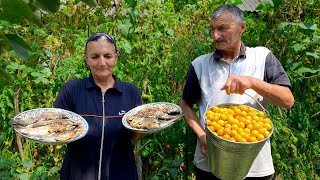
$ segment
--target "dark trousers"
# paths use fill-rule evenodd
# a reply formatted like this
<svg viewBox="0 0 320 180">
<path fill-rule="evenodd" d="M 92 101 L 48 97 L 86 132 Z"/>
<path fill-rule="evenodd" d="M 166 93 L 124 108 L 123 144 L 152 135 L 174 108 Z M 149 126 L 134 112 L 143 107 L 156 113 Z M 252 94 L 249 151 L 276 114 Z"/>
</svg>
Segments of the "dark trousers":
<svg viewBox="0 0 320 180">
<path fill-rule="evenodd" d="M 196 180 L 221 180 L 215 176 L 210 172 L 204 171 L 196 167 L 195 166 L 196 172 Z M 245 180 L 275 180 L 275 174 L 272 174 L 272 175 L 261 177 L 246 177 Z"/>
</svg>

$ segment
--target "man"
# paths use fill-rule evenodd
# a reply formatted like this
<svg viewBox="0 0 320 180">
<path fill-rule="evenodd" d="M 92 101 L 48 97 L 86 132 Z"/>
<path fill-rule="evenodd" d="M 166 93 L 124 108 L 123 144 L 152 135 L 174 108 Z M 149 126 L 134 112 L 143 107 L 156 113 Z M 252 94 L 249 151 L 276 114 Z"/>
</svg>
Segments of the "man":
<svg viewBox="0 0 320 180">
<path fill-rule="evenodd" d="M 214 41 L 216 49 L 214 53 L 203 55 L 195 59 L 190 66 L 180 105 L 185 115 L 186 122 L 197 136 L 197 145 L 195 153 L 194 162 L 196 168 L 197 180 L 218 179 L 210 172 L 207 159 L 208 155 L 204 122 L 203 117 L 207 107 L 223 103 L 230 103 L 245 104 L 255 108 L 259 108 L 258 104 L 255 99 L 267 109 L 267 101 L 277 106 L 288 109 L 292 107 L 294 103 L 294 98 L 290 89 L 291 85 L 287 75 L 277 58 L 273 55 L 271 51 L 264 47 L 256 47 L 254 48 L 246 47 L 241 40 L 241 36 L 244 31 L 246 26 L 242 12 L 238 7 L 231 5 L 222 5 L 213 12 L 210 23 L 211 35 Z M 269 139 L 259 153 L 247 175 L 246 179 L 274 179 L 275 172 L 272 161 L 270 141 Z M 193 104 L 198 104 L 200 111 L 200 118 L 198 118 L 193 108 Z"/>
</svg>

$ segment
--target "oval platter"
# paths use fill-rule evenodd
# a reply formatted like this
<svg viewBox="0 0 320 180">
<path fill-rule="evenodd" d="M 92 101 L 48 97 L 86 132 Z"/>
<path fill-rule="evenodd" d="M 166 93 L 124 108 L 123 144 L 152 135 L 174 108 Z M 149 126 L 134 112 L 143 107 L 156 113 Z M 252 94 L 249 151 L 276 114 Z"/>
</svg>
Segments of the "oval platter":
<svg viewBox="0 0 320 180">
<path fill-rule="evenodd" d="M 164 102 L 156 102 L 154 103 L 150 103 L 138 106 L 136 108 L 132 109 L 125 114 L 122 119 L 122 123 L 124 126 L 126 128 L 132 131 L 142 133 L 151 133 L 160 131 L 172 125 L 177 121 L 183 116 L 181 108 L 177 105 L 172 103 Z M 140 111 L 146 108 L 149 108 L 155 106 L 159 106 L 159 105 L 167 107 L 173 108 L 177 111 L 177 115 L 176 113 L 175 118 L 168 120 L 159 120 L 160 124 L 159 122 L 160 127 L 158 128 L 151 129 L 139 128 L 132 127 L 128 122 L 128 118 L 135 115 Z"/>
<path fill-rule="evenodd" d="M 33 109 L 25 111 L 16 115 L 10 122 L 14 129 L 16 133 L 17 133 L 23 137 L 32 140 L 36 142 L 50 144 L 66 144 L 75 141 L 84 137 L 88 132 L 89 127 L 87 122 L 84 118 L 77 114 L 73 112 L 67 110 L 56 108 L 39 108 L 37 109 Z M 62 119 L 59 119 L 61 125 L 67 120 L 71 128 L 67 129 L 62 129 L 60 127 L 59 131 L 51 132 L 47 134 L 43 135 L 39 135 L 40 132 L 39 129 L 45 129 L 44 126 L 39 127 L 39 125 L 35 126 L 35 128 L 31 128 L 27 129 L 27 125 L 34 124 L 42 119 L 42 122 L 49 121 L 53 121 L 56 119 L 50 119 L 50 115 L 55 114 L 61 115 Z M 38 121 L 34 122 L 41 114 L 45 118 L 50 120 L 45 120 L 40 118 Z M 71 136 L 72 134 L 71 138 L 66 137 L 70 134 Z M 51 125 L 55 123 L 56 122 L 52 122 Z M 71 130 L 77 130 L 75 131 L 71 132 Z M 55 127 L 59 126 L 58 123 Z M 26 134 L 26 128 L 28 131 Z"/>
</svg>

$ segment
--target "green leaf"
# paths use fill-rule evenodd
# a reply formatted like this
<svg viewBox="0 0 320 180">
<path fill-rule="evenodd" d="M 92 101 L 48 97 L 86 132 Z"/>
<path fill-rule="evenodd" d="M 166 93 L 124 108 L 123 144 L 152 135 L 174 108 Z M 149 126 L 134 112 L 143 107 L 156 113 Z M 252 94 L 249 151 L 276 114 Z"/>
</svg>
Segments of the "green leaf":
<svg viewBox="0 0 320 180">
<path fill-rule="evenodd" d="M 126 53 L 130 54 L 132 50 L 132 48 L 131 43 L 127 40 L 123 40 L 125 41 L 120 41 L 119 44 L 122 48 L 120 49 L 124 49 L 126 52 Z"/>
<path fill-rule="evenodd" d="M 172 166 L 174 167 L 178 167 L 184 162 L 184 158 L 175 158 L 172 162 Z"/>
<path fill-rule="evenodd" d="M 43 76 L 43 74 L 38 72 L 33 72 L 30 74 L 34 77 L 39 77 Z"/>
<path fill-rule="evenodd" d="M 125 0 L 125 3 L 130 7 L 136 7 L 137 3 L 137 0 Z"/>
<path fill-rule="evenodd" d="M 12 78 L 11 77 L 4 69 L 0 68 L 0 79 L 6 80 L 7 81 L 11 83 L 12 82 Z"/>
<path fill-rule="evenodd" d="M 126 19 L 122 21 L 117 21 L 118 30 L 119 29 L 120 29 L 122 33 L 126 36 L 128 36 L 131 26 L 132 28 L 133 26 L 131 23 L 129 19 Z"/>
<path fill-rule="evenodd" d="M 37 167 L 36 171 L 38 171 L 40 173 L 46 172 L 46 168 L 44 166 L 41 166 Z"/>
<path fill-rule="evenodd" d="M 297 68 L 296 73 L 300 74 L 305 73 L 310 73 L 314 74 L 320 71 L 320 69 L 313 69 L 305 67 L 302 67 L 298 69 Z"/>
<path fill-rule="evenodd" d="M 270 10 L 270 7 L 274 7 L 274 4 L 272 0 L 265 0 L 257 6 L 256 9 L 257 10 L 267 11 Z"/>
<path fill-rule="evenodd" d="M 41 77 L 36 78 L 38 79 L 32 80 L 37 84 L 39 84 L 41 82 L 44 84 L 48 84 L 49 80 L 48 82 L 48 79 Z"/>
<path fill-rule="evenodd" d="M 32 161 L 30 160 L 24 160 L 24 162 L 23 160 L 21 164 L 23 165 L 23 167 L 32 168 Z"/>
<path fill-rule="evenodd" d="M 294 63 L 290 66 L 290 70 L 293 71 L 297 68 L 302 64 L 304 63 L 301 61 L 300 62 L 296 62 Z"/>
<path fill-rule="evenodd" d="M 296 52 L 297 52 L 304 48 L 305 46 L 301 44 L 297 43 L 292 46 Z"/>
<path fill-rule="evenodd" d="M 256 8 L 256 10 L 263 10 L 264 6 L 263 4 L 259 4 Z"/>
<path fill-rule="evenodd" d="M 318 41 L 320 38 L 320 36 L 314 35 L 312 39 L 314 41 Z"/>
<path fill-rule="evenodd" d="M 178 169 L 176 168 L 169 168 L 169 173 L 173 180 L 174 179 L 178 179 Z"/>
<path fill-rule="evenodd" d="M 317 29 L 317 24 L 305 23 L 298 23 L 298 26 L 304 29 L 317 30 L 318 28 Z"/>
<path fill-rule="evenodd" d="M 4 143 L 4 136 L 3 138 L 4 134 L 5 133 L 0 133 L 0 144 Z M 1 106 L 0 105 L 0 107 L 1 107 Z"/>
<path fill-rule="evenodd" d="M 12 23 L 19 24 L 25 20 L 27 20 L 31 22 L 39 24 L 40 22 L 36 15 L 33 12 L 25 1 L 21 0 L 1 0 L 0 7 L 0 20 L 6 20 Z"/>
<path fill-rule="evenodd" d="M 50 167 L 50 172 L 53 174 L 57 173 L 60 169 L 59 167 L 52 167 L 51 169 Z"/>
<path fill-rule="evenodd" d="M 34 30 L 34 34 L 38 36 L 46 36 L 47 34 L 45 30 L 39 28 L 35 28 Z"/>
<path fill-rule="evenodd" d="M 60 6 L 60 0 L 36 0 L 36 6 L 39 8 L 51 13 L 53 13 L 57 12 Z"/>
<path fill-rule="evenodd" d="M 25 42 L 25 41 L 18 36 L 14 34 L 5 34 L 5 36 L 8 42 L 12 48 L 13 49 L 14 49 L 16 53 L 22 57 L 22 58 L 27 59 L 28 55 L 28 50 L 32 50 L 31 49 Z"/>
<path fill-rule="evenodd" d="M 232 4 L 237 5 L 243 4 L 242 0 L 232 0 Z"/>
<path fill-rule="evenodd" d="M 306 43 L 310 43 L 311 42 L 310 37 L 305 37 L 307 38 L 302 41 L 302 42 Z"/>
<path fill-rule="evenodd" d="M 167 29 L 167 34 L 171 36 L 172 38 L 174 35 L 174 30 L 170 28 Z"/>
<path fill-rule="evenodd" d="M 135 8 L 131 7 L 127 9 L 128 14 L 130 15 L 131 23 L 135 24 L 136 23 L 136 19 L 139 14 L 138 10 Z"/>
<path fill-rule="evenodd" d="M 96 7 L 97 5 L 98 7 L 98 4 L 96 0 L 80 0 L 90 6 Z"/>
<path fill-rule="evenodd" d="M 315 53 L 307 52 L 306 55 L 314 57 L 315 59 L 319 59 L 319 57 L 318 53 Z"/>
<path fill-rule="evenodd" d="M 29 176 L 28 173 L 21 173 L 16 176 L 21 180 L 29 180 Z"/>
<path fill-rule="evenodd" d="M 4 50 L 4 49 L 9 51 L 12 50 L 14 49 L 10 46 L 10 45 L 7 38 L 6 37 L 1 31 L 0 33 L 0 51 Z"/>
<path fill-rule="evenodd" d="M 0 155 L 0 169 L 4 169 L 3 168 L 12 166 L 14 163 L 12 160 L 8 160 L 4 158 L 4 157 Z"/>
<path fill-rule="evenodd" d="M 278 29 L 284 29 L 286 26 L 291 25 L 296 25 L 296 23 L 288 22 L 281 22 L 278 27 Z"/>
</svg>

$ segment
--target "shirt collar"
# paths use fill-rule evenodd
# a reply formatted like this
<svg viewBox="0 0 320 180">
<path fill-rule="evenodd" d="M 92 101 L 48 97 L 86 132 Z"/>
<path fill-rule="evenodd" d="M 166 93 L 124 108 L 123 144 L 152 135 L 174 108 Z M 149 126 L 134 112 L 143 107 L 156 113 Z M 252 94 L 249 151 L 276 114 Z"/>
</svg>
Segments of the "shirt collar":
<svg viewBox="0 0 320 180">
<path fill-rule="evenodd" d="M 242 59 L 246 58 L 246 48 L 243 42 L 241 42 L 240 52 L 238 58 L 244 58 Z M 223 58 L 219 55 L 219 53 L 220 55 L 219 50 L 215 50 L 215 52 L 213 54 L 213 59 L 216 60 L 220 60 Z"/>
<path fill-rule="evenodd" d="M 113 88 L 111 88 L 121 93 L 123 92 L 124 88 L 121 82 L 116 75 L 112 75 L 113 79 L 114 77 L 115 83 L 115 84 Z M 86 88 L 89 88 L 87 89 L 91 88 L 98 87 L 95 82 L 91 73 L 90 74 L 89 78 L 86 79 Z"/>
</svg>

